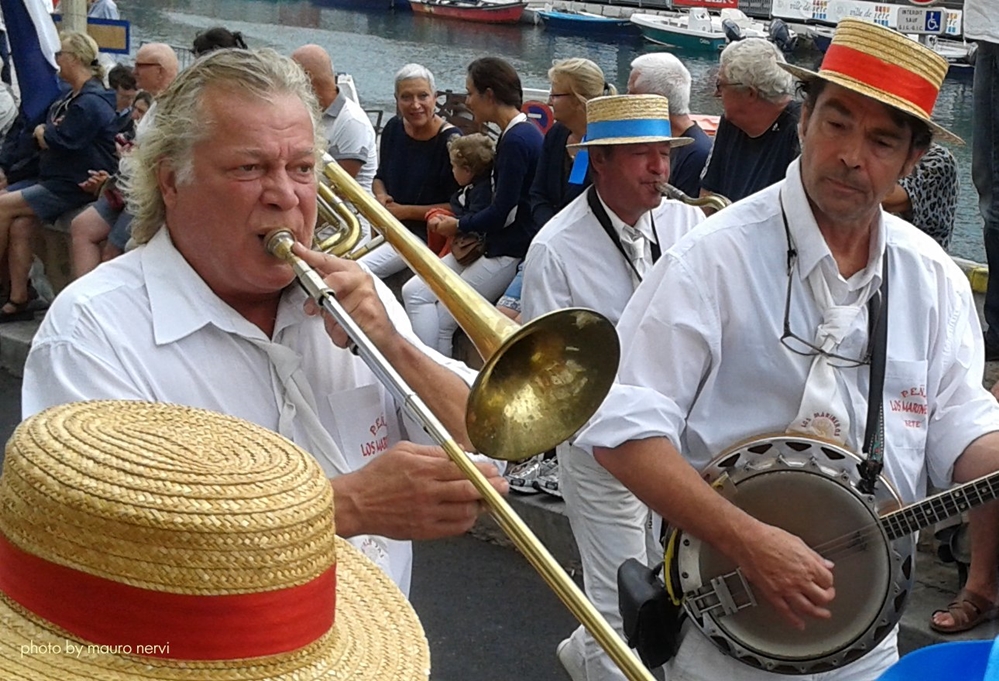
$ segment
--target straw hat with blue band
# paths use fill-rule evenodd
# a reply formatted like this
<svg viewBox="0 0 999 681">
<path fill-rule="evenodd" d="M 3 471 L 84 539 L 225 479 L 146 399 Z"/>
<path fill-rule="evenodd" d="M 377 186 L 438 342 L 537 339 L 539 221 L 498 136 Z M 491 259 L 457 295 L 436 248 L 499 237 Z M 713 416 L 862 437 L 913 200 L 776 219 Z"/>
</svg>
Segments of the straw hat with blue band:
<svg viewBox="0 0 999 681">
<path fill-rule="evenodd" d="M 405 597 L 381 570 L 335 534 L 332 487 L 313 458 L 285 438 L 246 421 L 198 409 L 134 401 L 77 403 L 55 407 L 22 422 L 8 443 L 0 485 L 0 677 L 42 681 L 121 681 L 127 679 L 186 681 L 306 681 L 327 679 L 427 681 L 430 653 L 420 623 Z"/>
<path fill-rule="evenodd" d="M 657 95 L 614 95 L 594 98 L 586 101 L 587 127 L 585 136 L 580 143 L 566 146 L 580 149 L 576 156 L 570 176 L 570 183 L 582 184 L 588 165 L 587 147 L 668 142 L 673 148 L 693 143 L 693 138 L 672 136 L 667 98 Z"/>
<path fill-rule="evenodd" d="M 869 97 L 914 117 L 927 124 L 939 139 L 963 145 L 961 138 L 931 120 L 932 111 L 948 68 L 947 60 L 927 47 L 893 30 L 870 22 L 847 17 L 839 22 L 830 45 L 817 72 L 784 63 L 778 65 L 799 79 L 807 82 L 818 78 Z"/>
</svg>

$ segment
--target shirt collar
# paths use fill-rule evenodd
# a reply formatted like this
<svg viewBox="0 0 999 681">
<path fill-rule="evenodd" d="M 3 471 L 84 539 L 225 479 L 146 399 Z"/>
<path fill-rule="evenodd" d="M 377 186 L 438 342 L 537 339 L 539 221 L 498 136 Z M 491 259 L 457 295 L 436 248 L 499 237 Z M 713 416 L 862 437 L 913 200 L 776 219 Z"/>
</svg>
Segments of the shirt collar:
<svg viewBox="0 0 999 681">
<path fill-rule="evenodd" d="M 595 190 L 598 200 L 605 210 L 615 231 L 620 235 L 626 230 L 633 230 L 637 231 L 651 243 L 657 243 L 656 235 L 652 227 L 650 216 L 652 211 L 647 211 L 643 213 L 633 227 L 624 222 L 603 200 L 599 192 Z"/>
<path fill-rule="evenodd" d="M 176 248 L 167 229 L 164 225 L 142 249 L 141 258 L 143 274 L 151 308 L 154 338 L 157 345 L 164 345 L 179 341 L 206 326 L 213 325 L 222 331 L 257 340 L 268 340 L 260 329 L 219 298 Z M 303 304 L 306 296 L 297 286 L 286 289 L 280 301 L 274 334 L 275 339 L 284 328 L 304 319 Z"/>
<path fill-rule="evenodd" d="M 339 115 L 346 103 L 346 97 L 343 89 L 340 89 L 337 96 L 325 111 L 323 115 L 334 119 Z"/>
<path fill-rule="evenodd" d="M 524 112 L 520 112 L 512 119 L 504 129 L 501 134 L 501 136 L 506 134 L 511 128 L 519 123 L 527 120 L 527 116 Z"/>
<path fill-rule="evenodd" d="M 801 279 L 807 278 L 816 267 L 821 267 L 826 278 L 837 277 L 843 281 L 834 258 L 816 222 L 801 179 L 799 157 L 789 165 L 782 192 L 781 201 L 788 222 L 788 226 L 797 254 L 797 266 Z M 885 251 L 885 228 L 883 211 L 879 211 L 874 237 L 871 241 L 868 262 L 865 268 L 843 283 L 851 290 L 858 289 L 874 279 L 879 286 L 882 269 L 882 258 Z"/>
</svg>

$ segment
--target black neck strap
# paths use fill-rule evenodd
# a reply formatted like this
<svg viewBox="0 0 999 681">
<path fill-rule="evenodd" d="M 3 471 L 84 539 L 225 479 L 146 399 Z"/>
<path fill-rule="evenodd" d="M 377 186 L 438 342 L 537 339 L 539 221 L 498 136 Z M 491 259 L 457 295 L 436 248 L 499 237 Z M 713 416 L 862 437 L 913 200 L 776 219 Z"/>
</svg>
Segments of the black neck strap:
<svg viewBox="0 0 999 681">
<path fill-rule="evenodd" d="M 637 278 L 640 283 L 642 279 L 634 264 L 625 252 L 618 233 L 613 227 L 606 211 L 596 192 L 595 186 L 591 185 L 587 190 L 587 201 L 598 221 Z M 653 263 L 657 262 L 661 255 L 661 247 L 658 242 L 659 238 L 651 211 L 649 217 L 656 240 L 650 243 Z"/>
<path fill-rule="evenodd" d="M 883 398 L 887 343 L 889 272 L 888 267 L 889 251 L 886 247 L 882 257 L 882 279 L 880 288 L 868 302 L 868 323 L 869 337 L 870 379 L 868 398 L 868 409 L 862 453 L 866 456 L 858 466 L 860 474 L 858 489 L 865 494 L 873 494 L 879 476 L 883 468 L 884 441 Z M 789 276 L 793 276 L 790 267 L 798 255 L 792 240 L 786 214 L 781 195 L 781 209 L 788 246 L 787 257 Z"/>
</svg>

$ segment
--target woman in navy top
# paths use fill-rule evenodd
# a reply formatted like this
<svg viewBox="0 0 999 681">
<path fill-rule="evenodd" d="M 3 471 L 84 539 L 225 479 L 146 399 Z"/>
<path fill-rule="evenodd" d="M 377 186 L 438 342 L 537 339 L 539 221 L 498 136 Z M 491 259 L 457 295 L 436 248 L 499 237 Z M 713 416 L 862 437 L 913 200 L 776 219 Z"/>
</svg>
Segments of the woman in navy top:
<svg viewBox="0 0 999 681">
<path fill-rule="evenodd" d="M 444 236 L 457 232 L 481 235 L 485 248 L 484 255 L 466 268 L 449 255 L 442 259 L 445 264 L 460 274 L 471 287 L 493 302 L 502 294 L 514 276 L 519 262 L 525 255 L 536 228 L 531 216 L 529 194 L 543 143 L 541 131 L 520 111 L 523 94 L 519 76 L 510 64 L 497 57 L 483 57 L 469 64 L 466 80 L 467 97 L 466 104 L 478 124 L 492 123 L 500 129 L 492 178 L 493 200 L 487 208 L 468 217 L 443 219 L 436 230 Z M 452 353 L 452 339 L 458 323 L 421 280 L 413 279 L 403 287 L 403 295 L 415 331 L 422 341 L 449 357 Z"/>
<path fill-rule="evenodd" d="M 103 86 L 103 69 L 98 63 L 98 45 L 89 35 L 67 30 L 61 34 L 61 48 L 56 57 L 60 78 L 70 85 L 70 91 L 51 106 L 45 123 L 35 127 L 34 138 L 40 150 L 38 179 L 11 184 L 0 198 L 0 256 L 6 255 L 9 261 L 10 291 L 8 302 L 0 309 L 0 323 L 30 317 L 28 275 L 33 257 L 31 244 L 33 233 L 41 223 L 53 221 L 64 213 L 93 201 L 95 196 L 78 186 L 89 178 L 91 169 L 113 173 L 117 166 L 115 136 L 120 128 L 115 93 Z"/>
<path fill-rule="evenodd" d="M 459 188 L 452 174 L 447 142 L 462 132 L 435 113 L 436 91 L 433 73 L 420 64 L 407 64 L 398 71 L 395 78 L 395 97 L 399 114 L 389 120 L 382 131 L 379 150 L 379 165 L 372 186 L 374 197 L 405 226 L 423 240 L 427 240 L 425 215 L 431 208 L 447 208 L 451 197 Z M 392 248 L 383 246 L 361 259 L 375 275 L 383 278 L 403 270 L 406 265 Z"/>
</svg>

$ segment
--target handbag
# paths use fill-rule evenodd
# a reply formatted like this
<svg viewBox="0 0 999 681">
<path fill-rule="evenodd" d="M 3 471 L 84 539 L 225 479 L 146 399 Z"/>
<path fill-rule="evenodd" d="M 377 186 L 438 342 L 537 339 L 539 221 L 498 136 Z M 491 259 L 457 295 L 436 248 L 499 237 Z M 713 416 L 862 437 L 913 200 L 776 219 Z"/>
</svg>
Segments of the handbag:
<svg viewBox="0 0 999 681">
<path fill-rule="evenodd" d="M 450 249 L 451 253 L 459 264 L 465 267 L 469 266 L 481 257 L 485 251 L 485 243 L 484 239 L 481 235 L 470 233 L 457 233 L 452 237 Z"/>
</svg>

